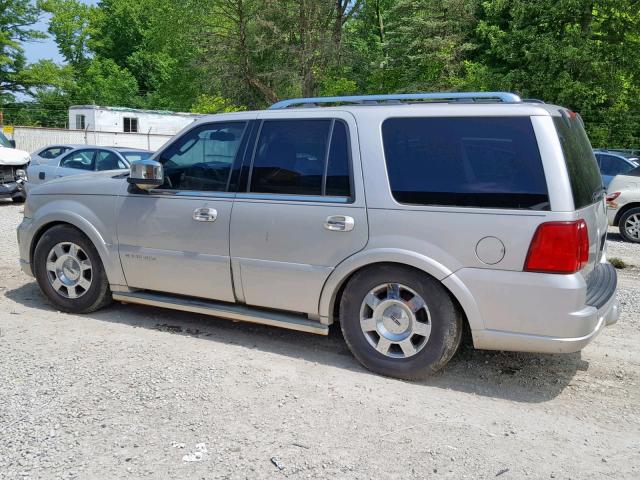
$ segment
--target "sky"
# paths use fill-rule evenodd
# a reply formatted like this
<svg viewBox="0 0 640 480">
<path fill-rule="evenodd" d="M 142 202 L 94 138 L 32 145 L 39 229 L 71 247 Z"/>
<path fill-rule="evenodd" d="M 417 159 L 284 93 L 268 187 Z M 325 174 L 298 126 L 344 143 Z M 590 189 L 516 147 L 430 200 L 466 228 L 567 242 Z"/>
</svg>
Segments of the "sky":
<svg viewBox="0 0 640 480">
<path fill-rule="evenodd" d="M 58 63 L 62 63 L 63 59 L 58 50 L 54 40 L 49 35 L 48 38 L 32 42 L 23 42 L 23 46 L 27 60 L 30 64 L 41 59 L 50 59 Z M 32 27 L 46 33 L 47 31 L 50 15 L 44 13 L 41 17 L 39 22 Z M 99 0 L 80 0 L 82 3 L 95 5 Z"/>
</svg>

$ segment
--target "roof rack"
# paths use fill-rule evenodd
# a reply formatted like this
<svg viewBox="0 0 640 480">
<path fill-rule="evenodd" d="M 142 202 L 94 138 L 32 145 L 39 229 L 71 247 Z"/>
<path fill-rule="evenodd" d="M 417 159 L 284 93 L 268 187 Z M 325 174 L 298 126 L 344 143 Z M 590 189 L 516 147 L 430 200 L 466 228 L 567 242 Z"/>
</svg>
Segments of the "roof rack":
<svg viewBox="0 0 640 480">
<path fill-rule="evenodd" d="M 496 101 L 504 103 L 518 103 L 522 101 L 518 95 L 507 92 L 452 92 L 450 93 L 421 93 L 399 94 L 375 95 L 344 96 L 299 98 L 280 101 L 270 106 L 269 110 L 279 109 L 283 109 L 298 105 L 312 107 L 322 104 L 335 104 L 340 103 L 363 104 L 365 105 L 385 103 L 400 103 L 404 101 L 410 101 L 414 100 L 421 101 L 427 100 L 432 101 L 467 101 L 471 102 L 480 101 Z"/>
</svg>

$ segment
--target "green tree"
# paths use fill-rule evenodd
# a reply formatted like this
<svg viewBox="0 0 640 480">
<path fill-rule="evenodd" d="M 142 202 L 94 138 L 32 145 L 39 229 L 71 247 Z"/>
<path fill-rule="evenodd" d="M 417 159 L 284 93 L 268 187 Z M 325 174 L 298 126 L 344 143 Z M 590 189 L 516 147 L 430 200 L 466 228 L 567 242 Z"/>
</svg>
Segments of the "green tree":
<svg viewBox="0 0 640 480">
<path fill-rule="evenodd" d="M 25 73 L 27 66 L 23 49 L 20 42 L 33 40 L 45 37 L 42 33 L 30 27 L 38 21 L 39 9 L 28 0 L 0 0 L 0 106 L 3 101 L 10 101 L 15 93 L 28 93 L 34 88 L 42 84 L 38 79 Z"/>
</svg>

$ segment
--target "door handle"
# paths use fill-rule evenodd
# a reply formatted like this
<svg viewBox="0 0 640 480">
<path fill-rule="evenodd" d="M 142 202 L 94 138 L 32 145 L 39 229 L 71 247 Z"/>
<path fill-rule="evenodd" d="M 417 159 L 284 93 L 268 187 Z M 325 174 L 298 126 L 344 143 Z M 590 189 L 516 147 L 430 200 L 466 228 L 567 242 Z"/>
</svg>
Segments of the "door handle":
<svg viewBox="0 0 640 480">
<path fill-rule="evenodd" d="M 195 209 L 192 216 L 193 220 L 203 222 L 212 222 L 216 220 L 217 216 L 217 211 L 213 208 L 202 207 Z"/>
<path fill-rule="evenodd" d="M 349 216 L 336 215 L 327 217 L 324 228 L 330 231 L 335 231 L 348 232 L 354 230 L 355 222 L 354 218 Z"/>
</svg>

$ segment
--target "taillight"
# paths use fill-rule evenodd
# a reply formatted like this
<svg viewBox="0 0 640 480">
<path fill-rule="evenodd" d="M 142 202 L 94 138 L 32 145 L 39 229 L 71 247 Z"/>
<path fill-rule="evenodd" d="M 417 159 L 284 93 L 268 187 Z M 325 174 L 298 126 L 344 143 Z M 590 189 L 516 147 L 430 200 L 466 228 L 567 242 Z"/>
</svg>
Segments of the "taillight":
<svg viewBox="0 0 640 480">
<path fill-rule="evenodd" d="M 525 263 L 524 271 L 566 274 L 575 273 L 587 265 L 589 256 L 589 244 L 587 224 L 584 220 L 562 222 L 549 222 L 539 225 L 533 237 Z"/>
<path fill-rule="evenodd" d="M 615 201 L 621 194 L 621 192 L 614 192 L 606 196 L 606 200 L 607 206 L 611 207 L 612 208 L 617 208 L 618 206 L 616 202 Z"/>
</svg>

